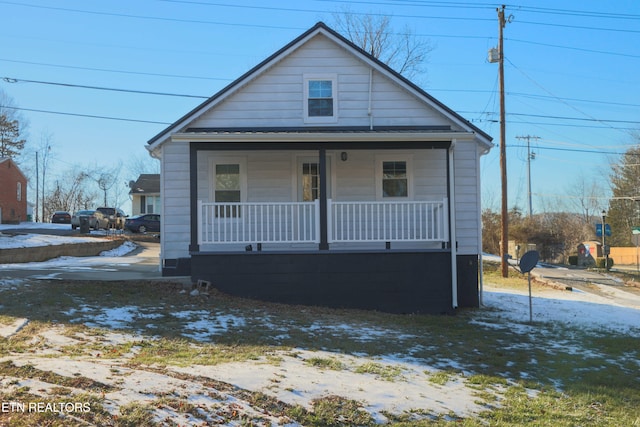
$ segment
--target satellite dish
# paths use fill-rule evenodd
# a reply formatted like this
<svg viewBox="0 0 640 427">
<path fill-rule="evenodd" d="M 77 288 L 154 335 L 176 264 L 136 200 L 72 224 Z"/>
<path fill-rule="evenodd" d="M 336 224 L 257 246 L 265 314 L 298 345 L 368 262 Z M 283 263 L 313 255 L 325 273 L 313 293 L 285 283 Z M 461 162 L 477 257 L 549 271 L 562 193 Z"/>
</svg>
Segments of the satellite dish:
<svg viewBox="0 0 640 427">
<path fill-rule="evenodd" d="M 539 259 L 539 255 L 538 251 L 533 250 L 525 253 L 520 260 L 519 266 L 521 273 L 527 273 L 531 271 L 536 265 Z"/>
</svg>

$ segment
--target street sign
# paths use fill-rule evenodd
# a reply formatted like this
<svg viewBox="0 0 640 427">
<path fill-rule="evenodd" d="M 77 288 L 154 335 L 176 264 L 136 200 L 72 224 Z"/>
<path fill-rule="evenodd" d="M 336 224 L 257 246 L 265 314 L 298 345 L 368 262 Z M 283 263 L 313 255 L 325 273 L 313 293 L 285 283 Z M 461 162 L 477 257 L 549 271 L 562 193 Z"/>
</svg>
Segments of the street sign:
<svg viewBox="0 0 640 427">
<path fill-rule="evenodd" d="M 596 226 L 596 236 L 598 237 L 602 237 L 602 223 L 597 223 Z M 609 237 L 610 235 L 611 237 L 611 229 L 609 224 L 605 224 L 605 236 Z"/>
</svg>

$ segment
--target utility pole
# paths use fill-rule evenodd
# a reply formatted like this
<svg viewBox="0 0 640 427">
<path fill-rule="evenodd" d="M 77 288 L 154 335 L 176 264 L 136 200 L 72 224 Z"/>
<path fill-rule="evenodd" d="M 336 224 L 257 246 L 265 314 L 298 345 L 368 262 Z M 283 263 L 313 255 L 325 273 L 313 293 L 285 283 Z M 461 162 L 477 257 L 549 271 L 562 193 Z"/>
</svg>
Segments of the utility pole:
<svg viewBox="0 0 640 427">
<path fill-rule="evenodd" d="M 501 273 L 504 278 L 508 277 L 508 222 L 507 187 L 506 141 L 505 99 L 504 80 L 504 55 L 503 30 L 506 24 L 505 13 L 505 5 L 497 9 L 499 24 L 499 43 L 498 47 L 499 77 L 500 105 L 500 163 L 502 190 L 501 219 L 501 245 L 500 250 L 501 254 Z"/>
<path fill-rule="evenodd" d="M 38 151 L 36 151 L 36 193 L 35 214 L 35 223 L 39 222 L 39 205 L 38 207 L 39 199 L 39 168 Z"/>
<path fill-rule="evenodd" d="M 535 153 L 532 154 L 530 150 L 530 140 L 533 139 L 537 140 L 540 137 L 527 135 L 528 136 L 516 136 L 516 139 L 522 140 L 525 139 L 527 140 L 527 170 L 528 192 L 528 215 L 531 219 L 532 215 L 532 192 L 531 187 L 532 189 L 531 182 L 531 160 L 535 160 Z"/>
</svg>

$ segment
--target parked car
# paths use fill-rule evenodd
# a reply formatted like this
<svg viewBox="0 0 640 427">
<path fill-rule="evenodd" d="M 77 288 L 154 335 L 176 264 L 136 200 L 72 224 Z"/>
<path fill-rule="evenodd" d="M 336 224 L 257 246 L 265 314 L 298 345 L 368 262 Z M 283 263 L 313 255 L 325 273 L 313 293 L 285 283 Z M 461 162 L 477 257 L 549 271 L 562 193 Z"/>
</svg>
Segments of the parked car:
<svg viewBox="0 0 640 427">
<path fill-rule="evenodd" d="M 140 215 L 134 216 L 126 219 L 125 228 L 133 232 L 138 232 L 142 233 L 149 232 L 160 232 L 160 214 L 142 214 Z"/>
<path fill-rule="evenodd" d="M 80 218 L 84 216 L 88 217 L 89 223 L 89 227 L 95 230 L 107 228 L 109 221 L 101 212 L 93 210 L 82 210 L 75 212 L 71 219 L 71 226 L 74 230 L 80 226 Z"/>
<path fill-rule="evenodd" d="M 124 229 L 125 222 L 126 216 L 124 212 L 120 209 L 111 207 L 98 207 L 95 211 L 101 212 L 108 220 L 108 228 Z"/>
<path fill-rule="evenodd" d="M 71 222 L 71 216 L 69 212 L 63 211 L 55 211 L 51 218 L 51 223 L 66 224 L 70 224 Z"/>
</svg>

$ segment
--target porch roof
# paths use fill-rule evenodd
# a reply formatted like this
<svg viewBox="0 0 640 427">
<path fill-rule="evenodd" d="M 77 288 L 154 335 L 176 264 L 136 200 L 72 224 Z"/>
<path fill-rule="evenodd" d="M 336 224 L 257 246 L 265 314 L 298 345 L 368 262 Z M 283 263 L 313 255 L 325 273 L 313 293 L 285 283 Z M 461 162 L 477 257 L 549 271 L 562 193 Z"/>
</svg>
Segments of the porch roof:
<svg viewBox="0 0 640 427">
<path fill-rule="evenodd" d="M 248 142 L 292 142 L 303 143 L 307 142 L 344 143 L 387 142 L 450 142 L 456 140 L 472 140 L 477 136 L 475 132 L 455 131 L 447 127 L 392 127 L 373 130 L 359 127 L 330 129 L 324 128 L 272 128 L 260 129 L 252 128 L 246 129 L 190 128 L 183 132 L 173 134 L 171 138 L 175 141 L 235 143 Z"/>
</svg>

